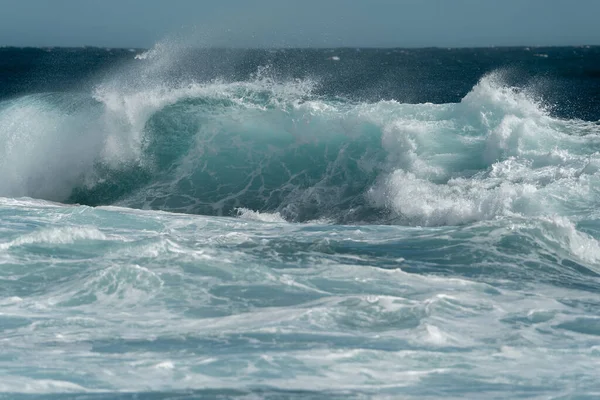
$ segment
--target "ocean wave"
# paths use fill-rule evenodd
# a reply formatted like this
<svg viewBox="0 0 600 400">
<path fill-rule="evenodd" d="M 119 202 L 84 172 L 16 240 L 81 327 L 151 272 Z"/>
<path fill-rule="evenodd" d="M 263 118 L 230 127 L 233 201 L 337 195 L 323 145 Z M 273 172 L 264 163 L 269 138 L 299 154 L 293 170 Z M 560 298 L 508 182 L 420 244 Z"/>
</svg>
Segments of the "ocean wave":
<svg viewBox="0 0 600 400">
<path fill-rule="evenodd" d="M 159 71 L 167 67 L 158 49 L 137 61 L 144 64 L 137 77 L 131 71 L 97 86 L 92 94 L 49 93 L 29 95 L 0 103 L 0 195 L 10 197 L 28 196 L 56 201 L 94 205 L 113 205 L 211 215 L 235 215 L 241 208 L 241 216 L 270 215 L 290 221 L 328 220 L 344 223 L 376 222 L 423 226 L 456 225 L 511 215 L 573 214 L 594 207 L 593 192 L 599 176 L 600 126 L 587 121 L 557 119 L 526 90 L 505 85 L 501 71 L 485 75 L 459 103 L 437 104 L 405 104 L 394 101 L 364 102 L 316 95 L 317 82 L 309 80 L 277 80 L 266 67 L 259 70 L 251 80 L 242 82 L 165 80 Z"/>
</svg>

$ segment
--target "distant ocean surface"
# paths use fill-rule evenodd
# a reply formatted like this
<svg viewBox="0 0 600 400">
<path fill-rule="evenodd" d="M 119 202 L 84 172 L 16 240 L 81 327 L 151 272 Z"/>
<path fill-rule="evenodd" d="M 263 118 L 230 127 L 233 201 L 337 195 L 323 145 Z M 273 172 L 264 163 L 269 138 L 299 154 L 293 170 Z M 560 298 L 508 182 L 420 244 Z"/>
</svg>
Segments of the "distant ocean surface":
<svg viewBox="0 0 600 400">
<path fill-rule="evenodd" d="M 275 399 L 394 398 L 409 399 L 600 399 L 600 47 L 448 49 L 371 49 L 197 50 L 164 40 L 150 50 L 118 49 L 0 48 L 0 399 L 179 399 L 204 398 Z"/>
</svg>

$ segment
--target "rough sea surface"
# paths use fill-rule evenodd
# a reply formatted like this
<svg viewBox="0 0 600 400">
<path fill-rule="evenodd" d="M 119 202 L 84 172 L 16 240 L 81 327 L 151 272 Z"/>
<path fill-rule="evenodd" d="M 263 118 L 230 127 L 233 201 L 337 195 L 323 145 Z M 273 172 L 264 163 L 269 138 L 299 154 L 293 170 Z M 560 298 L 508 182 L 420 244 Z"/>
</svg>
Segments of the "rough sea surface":
<svg viewBox="0 0 600 400">
<path fill-rule="evenodd" d="M 373 49 L 197 50 L 164 40 L 152 49 L 0 49 L 0 399 L 366 398 L 444 399 L 600 399 L 600 47 L 452 49 Z"/>
</svg>

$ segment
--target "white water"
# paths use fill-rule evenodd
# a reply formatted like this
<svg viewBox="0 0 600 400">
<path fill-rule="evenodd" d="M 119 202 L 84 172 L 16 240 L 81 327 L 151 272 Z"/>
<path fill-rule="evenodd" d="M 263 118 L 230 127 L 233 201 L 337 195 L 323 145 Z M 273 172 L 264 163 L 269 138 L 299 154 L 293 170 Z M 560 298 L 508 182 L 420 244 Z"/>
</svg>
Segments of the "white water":
<svg viewBox="0 0 600 400">
<path fill-rule="evenodd" d="M 330 397 L 349 391 L 377 397 L 437 398 L 440 393 L 493 397 L 494 393 L 548 397 L 597 392 L 595 374 L 600 346 L 597 316 L 598 260 L 600 249 L 597 240 L 578 231 L 566 218 L 483 221 L 469 226 L 420 229 L 403 227 L 288 224 L 276 216 L 241 210 L 241 219 L 194 216 L 117 208 L 66 207 L 33 200 L 0 199 L 0 318 L 3 339 L 0 343 L 0 391 L 7 393 L 101 393 L 112 397 L 118 392 L 240 389 L 239 394 L 250 394 L 255 387 L 266 387 L 265 396 L 273 390 L 331 391 Z"/>
</svg>

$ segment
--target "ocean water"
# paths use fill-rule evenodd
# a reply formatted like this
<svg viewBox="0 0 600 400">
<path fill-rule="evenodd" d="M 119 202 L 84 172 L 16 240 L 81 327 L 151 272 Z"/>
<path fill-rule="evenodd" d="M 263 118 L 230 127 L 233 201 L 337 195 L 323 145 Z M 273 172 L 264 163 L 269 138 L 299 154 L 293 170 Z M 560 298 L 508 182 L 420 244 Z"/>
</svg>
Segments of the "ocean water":
<svg viewBox="0 0 600 400">
<path fill-rule="evenodd" d="M 575 48 L 194 50 L 167 40 L 150 49 L 0 49 L 0 399 L 360 398 L 448 399 L 477 398 L 594 399 L 600 392 L 600 47 Z"/>
</svg>

